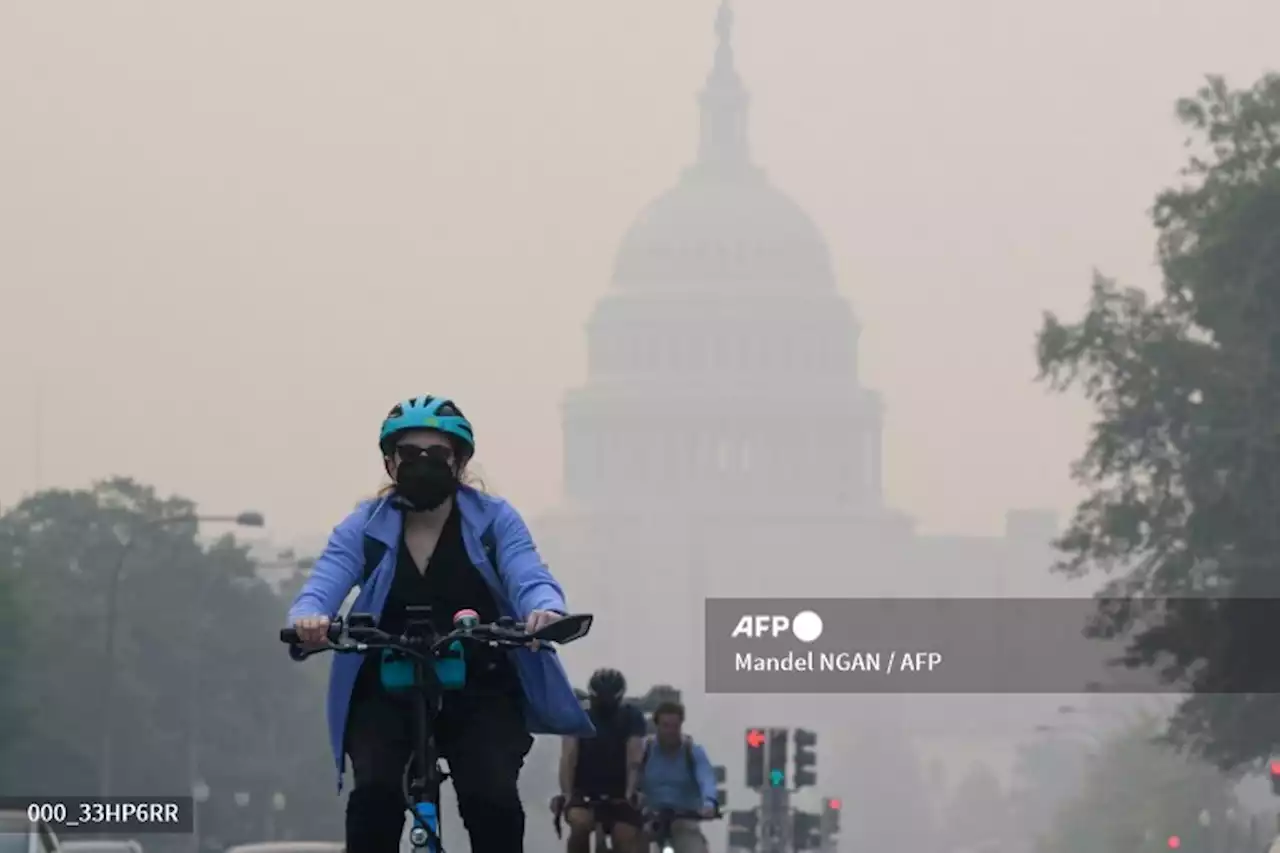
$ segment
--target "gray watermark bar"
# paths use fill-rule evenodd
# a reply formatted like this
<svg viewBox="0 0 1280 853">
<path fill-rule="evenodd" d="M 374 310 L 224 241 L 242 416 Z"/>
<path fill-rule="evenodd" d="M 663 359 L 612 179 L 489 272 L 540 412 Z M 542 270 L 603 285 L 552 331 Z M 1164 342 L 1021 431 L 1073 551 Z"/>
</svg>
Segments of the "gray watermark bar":
<svg viewBox="0 0 1280 853">
<path fill-rule="evenodd" d="M 1160 678 L 1158 666 L 1127 667 L 1120 662 L 1130 644 L 1127 639 L 1102 639 L 1089 635 L 1105 602 L 1093 599 L 707 599 L 705 611 L 706 690 L 710 693 L 892 693 L 911 694 L 1088 693 L 1143 693 L 1185 691 L 1187 685 L 1167 683 Z M 1222 599 L 1252 618 L 1265 618 L 1280 626 L 1280 599 Z M 1144 601 L 1147 616 L 1187 600 Z M 1271 686 L 1236 685 L 1239 691 L 1271 692 Z M 1280 651 L 1257 649 L 1256 654 L 1280 657 Z M 1213 637 L 1202 637 L 1200 647 L 1214 647 Z M 1250 667 L 1263 674 L 1268 666 Z"/>
<path fill-rule="evenodd" d="M 0 812 L 5 812 L 0 822 L 0 835 L 27 831 L 44 823 L 57 836 L 83 834 L 97 835 L 176 834 L 191 834 L 194 824 L 194 802 L 192 796 L 178 797 L 48 797 L 44 796 L 18 797 L 0 797 Z"/>
</svg>

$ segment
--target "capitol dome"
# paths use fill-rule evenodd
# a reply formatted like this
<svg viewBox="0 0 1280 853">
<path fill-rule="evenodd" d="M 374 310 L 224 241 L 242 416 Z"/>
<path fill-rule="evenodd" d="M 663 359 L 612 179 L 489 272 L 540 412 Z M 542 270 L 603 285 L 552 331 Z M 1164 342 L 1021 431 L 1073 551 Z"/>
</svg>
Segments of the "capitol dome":
<svg viewBox="0 0 1280 853">
<path fill-rule="evenodd" d="M 835 290 L 835 280 L 827 242 L 811 218 L 795 201 L 769 183 L 763 171 L 750 163 L 747 140 L 747 94 L 734 66 L 731 42 L 731 11 L 722 5 L 716 27 L 719 38 L 715 62 L 702 96 L 700 148 L 697 162 L 685 171 L 677 185 L 650 203 L 625 235 L 616 258 L 613 280 L 623 290 L 640 291 L 675 288 L 684 292 L 722 289 L 812 293 Z"/>
</svg>

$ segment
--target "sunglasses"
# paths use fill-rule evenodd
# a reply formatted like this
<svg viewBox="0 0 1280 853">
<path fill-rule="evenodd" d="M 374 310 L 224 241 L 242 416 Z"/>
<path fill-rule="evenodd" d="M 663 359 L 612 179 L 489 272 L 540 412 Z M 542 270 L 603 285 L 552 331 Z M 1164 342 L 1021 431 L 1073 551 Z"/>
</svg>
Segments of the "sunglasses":
<svg viewBox="0 0 1280 853">
<path fill-rule="evenodd" d="M 426 447 L 405 443 L 396 445 L 395 450 L 397 455 L 402 462 L 409 462 L 421 458 L 435 458 L 450 462 L 454 459 L 453 451 L 449 447 L 441 445 L 434 445 Z"/>
</svg>

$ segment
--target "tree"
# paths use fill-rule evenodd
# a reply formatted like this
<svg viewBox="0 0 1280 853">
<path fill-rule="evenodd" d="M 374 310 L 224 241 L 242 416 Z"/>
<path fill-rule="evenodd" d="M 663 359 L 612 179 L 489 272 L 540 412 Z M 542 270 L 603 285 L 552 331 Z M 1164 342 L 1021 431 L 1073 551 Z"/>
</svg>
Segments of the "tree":
<svg viewBox="0 0 1280 853">
<path fill-rule="evenodd" d="M 957 785 L 948 802 L 943 823 L 950 846 L 968 849 L 984 849 L 1009 837 L 1011 813 L 1008 800 L 997 776 L 987 765 L 978 763 L 972 766 Z"/>
<path fill-rule="evenodd" d="M 1218 841 L 1239 828 L 1234 825 L 1236 806 L 1232 781 L 1205 762 L 1190 760 L 1158 739 L 1161 727 L 1156 718 L 1146 718 L 1101 743 L 1077 796 L 1064 805 L 1040 849 L 1045 853 L 1152 853 L 1166 848 L 1168 837 L 1177 835 L 1189 850 L 1228 849 Z M 1202 811 L 1211 819 L 1207 828 L 1201 824 Z"/>
<path fill-rule="evenodd" d="M 118 575 L 115 666 L 112 791 L 124 795 L 186 794 L 197 779 L 207 783 L 212 795 L 201 811 L 201 834 L 224 841 L 259 840 L 266 834 L 272 793 L 283 792 L 287 805 L 274 824 L 281 835 L 341 836 L 341 822 L 324 720 L 324 668 L 293 664 L 275 637 L 288 606 L 257 578 L 245 548 L 227 536 L 206 549 L 196 540 L 195 505 L 182 498 L 159 498 L 152 489 L 118 478 L 81 491 L 47 491 L 28 498 L 0 518 L 0 607 L 8 590 L 27 620 L 20 635 L 27 645 L 4 674 L 20 702 L 19 738 L 0 765 L 0 794 L 93 794 L 100 782 L 104 713 L 106 605 L 113 578 Z M 250 807 L 235 806 L 234 792 L 250 793 Z"/>
<path fill-rule="evenodd" d="M 15 675 L 23 656 L 34 653 L 24 642 L 28 627 L 21 605 L 18 587 L 19 579 L 9 564 L 0 562 L 0 625 L 4 625 L 8 640 L 0 645 L 0 730 L 7 734 L 0 741 L 0 768 L 15 760 L 11 752 L 26 734 L 23 727 L 34 711 L 23 703 Z"/>
<path fill-rule="evenodd" d="M 898 726 L 887 726 L 881 729 L 866 731 L 850 751 L 847 762 L 841 762 L 847 769 L 841 837 L 842 846 L 851 850 L 931 850 L 937 848 L 938 835 L 929 790 L 916 749 Z"/>
<path fill-rule="evenodd" d="M 1157 298 L 1096 275 L 1087 311 L 1075 324 L 1047 315 L 1037 341 L 1041 377 L 1059 392 L 1078 387 L 1098 413 L 1075 476 L 1089 492 L 1058 544 L 1065 555 L 1057 569 L 1078 575 L 1094 569 L 1111 574 L 1098 615 L 1096 634 L 1128 638 L 1130 666 L 1157 666 L 1164 681 L 1195 695 L 1182 704 L 1169 727 L 1169 738 L 1229 769 L 1271 754 L 1280 736 L 1280 671 L 1260 649 L 1273 648 L 1280 585 L 1280 312 L 1280 75 L 1268 75 L 1246 90 L 1231 90 L 1221 78 L 1211 78 L 1196 96 L 1178 102 L 1177 113 L 1195 146 L 1181 185 L 1159 194 L 1153 212 L 1163 286 Z"/>
<path fill-rule="evenodd" d="M 1010 797 L 1019 836 L 1033 842 L 1043 838 L 1051 829 L 1059 808 L 1081 789 L 1087 765 L 1087 754 L 1078 738 L 1058 735 L 1036 739 L 1019 745 L 1015 755 L 1013 789 Z"/>
</svg>

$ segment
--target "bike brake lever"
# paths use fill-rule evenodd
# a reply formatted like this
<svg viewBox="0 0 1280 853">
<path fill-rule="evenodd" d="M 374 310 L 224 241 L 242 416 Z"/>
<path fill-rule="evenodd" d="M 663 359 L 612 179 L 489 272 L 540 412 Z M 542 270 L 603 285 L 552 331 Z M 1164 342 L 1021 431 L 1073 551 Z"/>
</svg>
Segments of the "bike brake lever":
<svg viewBox="0 0 1280 853">
<path fill-rule="evenodd" d="M 321 652 L 329 649 L 325 647 L 314 649 L 305 649 L 298 645 L 290 645 L 289 652 L 291 658 L 296 661 L 301 661 Z"/>
</svg>

